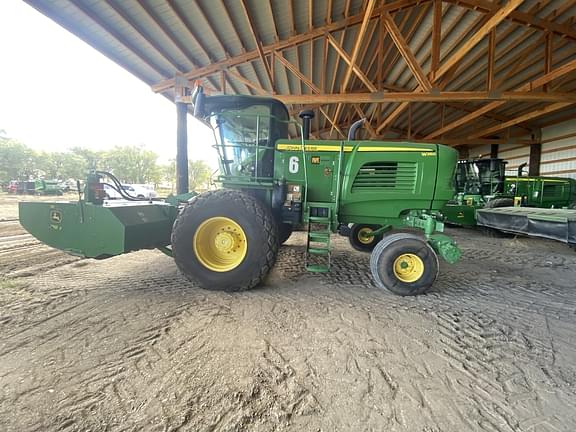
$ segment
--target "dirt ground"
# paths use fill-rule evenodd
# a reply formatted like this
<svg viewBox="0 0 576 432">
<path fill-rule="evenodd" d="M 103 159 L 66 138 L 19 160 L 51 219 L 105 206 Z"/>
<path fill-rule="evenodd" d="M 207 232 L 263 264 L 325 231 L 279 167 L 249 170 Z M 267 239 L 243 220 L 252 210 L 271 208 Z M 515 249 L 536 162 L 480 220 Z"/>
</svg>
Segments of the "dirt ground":
<svg viewBox="0 0 576 432">
<path fill-rule="evenodd" d="M 336 238 L 332 273 L 324 275 L 308 275 L 302 268 L 304 237 L 297 232 L 281 250 L 278 262 L 265 287 L 253 291 L 234 294 L 205 291 L 183 280 L 171 259 L 157 251 L 143 251 L 102 261 L 77 259 L 39 244 L 19 227 L 14 202 L 0 196 L 0 347 L 0 430 L 5 431 L 492 431 L 576 431 L 576 253 L 563 244 L 531 239 L 491 239 L 470 230 L 449 229 L 464 251 L 461 263 L 443 266 L 432 294 L 405 299 L 377 289 L 370 280 L 368 255 L 351 250 L 345 239 Z"/>
</svg>

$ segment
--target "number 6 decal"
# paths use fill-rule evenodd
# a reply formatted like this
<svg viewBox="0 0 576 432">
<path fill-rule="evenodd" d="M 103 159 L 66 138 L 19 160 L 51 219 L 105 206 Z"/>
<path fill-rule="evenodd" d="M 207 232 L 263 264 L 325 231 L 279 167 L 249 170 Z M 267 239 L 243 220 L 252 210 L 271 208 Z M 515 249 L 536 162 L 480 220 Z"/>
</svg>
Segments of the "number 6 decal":
<svg viewBox="0 0 576 432">
<path fill-rule="evenodd" d="M 294 174 L 298 172 L 299 168 L 299 158 L 296 156 L 292 156 L 291 158 L 290 156 L 288 167 L 290 173 Z"/>
</svg>

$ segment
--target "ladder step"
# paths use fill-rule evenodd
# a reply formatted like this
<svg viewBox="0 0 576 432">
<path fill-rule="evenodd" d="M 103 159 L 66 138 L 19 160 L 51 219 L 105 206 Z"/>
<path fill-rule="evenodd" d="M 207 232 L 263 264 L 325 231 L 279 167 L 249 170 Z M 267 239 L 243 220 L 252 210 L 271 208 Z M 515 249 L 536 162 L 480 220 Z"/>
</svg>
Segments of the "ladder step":
<svg viewBox="0 0 576 432">
<path fill-rule="evenodd" d="M 330 251 L 328 248 L 319 248 L 311 247 L 313 248 L 308 248 L 308 253 L 312 254 L 313 255 L 329 255 Z"/>
<path fill-rule="evenodd" d="M 310 272 L 317 273 L 324 273 L 329 272 L 329 267 L 325 265 L 319 264 L 311 264 L 306 266 L 306 270 Z"/>
<path fill-rule="evenodd" d="M 309 221 L 313 223 L 330 223 L 330 218 L 326 217 L 309 216 Z"/>
<path fill-rule="evenodd" d="M 309 232 L 309 233 L 308 237 L 310 241 L 317 242 L 328 242 L 330 239 L 330 233 L 328 232 Z"/>
</svg>

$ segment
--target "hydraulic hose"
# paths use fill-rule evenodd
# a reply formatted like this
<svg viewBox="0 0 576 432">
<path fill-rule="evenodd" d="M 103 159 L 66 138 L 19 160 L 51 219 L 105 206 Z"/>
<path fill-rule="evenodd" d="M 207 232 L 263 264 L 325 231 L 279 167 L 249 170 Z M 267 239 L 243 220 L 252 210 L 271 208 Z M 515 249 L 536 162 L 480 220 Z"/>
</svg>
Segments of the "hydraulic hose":
<svg viewBox="0 0 576 432">
<path fill-rule="evenodd" d="M 122 187 L 120 182 L 112 173 L 104 171 L 96 171 L 96 174 L 102 175 L 107 177 L 111 179 L 115 186 L 107 184 L 115 190 L 125 199 L 131 201 L 146 201 L 150 200 L 145 198 L 143 199 L 132 196 L 125 191 Z"/>
</svg>

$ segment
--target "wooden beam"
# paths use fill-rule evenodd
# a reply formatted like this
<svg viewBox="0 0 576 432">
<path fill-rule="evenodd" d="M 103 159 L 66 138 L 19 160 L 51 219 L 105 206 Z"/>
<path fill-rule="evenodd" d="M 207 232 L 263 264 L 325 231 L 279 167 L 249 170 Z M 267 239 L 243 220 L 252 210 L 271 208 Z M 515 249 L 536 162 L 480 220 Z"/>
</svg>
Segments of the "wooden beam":
<svg viewBox="0 0 576 432">
<path fill-rule="evenodd" d="M 257 94 L 264 96 L 270 95 L 270 92 L 262 87 L 247 79 L 242 75 L 238 72 L 233 71 L 232 69 L 229 69 L 225 72 L 248 87 L 256 91 Z"/>
<path fill-rule="evenodd" d="M 519 11 L 512 11 L 506 18 L 506 19 L 531 27 L 537 28 L 541 30 L 550 31 L 571 39 L 576 39 L 576 30 L 569 25 L 556 23 L 545 19 L 538 18 L 536 15 Z M 481 12 L 491 12 L 494 7 L 494 2 L 483 0 L 442 0 L 444 1 Z"/>
<path fill-rule="evenodd" d="M 351 77 L 353 67 L 356 63 L 360 49 L 362 43 L 370 20 L 373 12 L 376 1 L 374 0 L 368 0 L 368 3 L 364 12 L 364 16 L 359 30 L 356 39 L 352 52 L 352 54 L 349 66 L 346 71 L 342 85 L 342 91 L 345 91 Z"/>
<path fill-rule="evenodd" d="M 531 38 L 536 29 L 525 28 L 523 32 L 518 32 L 520 24 L 513 22 L 501 31 L 497 33 L 496 44 L 498 51 L 495 57 L 496 64 L 495 68 L 494 77 L 498 76 L 500 71 L 505 70 L 508 63 L 508 59 L 516 57 L 518 53 L 518 46 Z M 461 82 L 460 88 L 464 86 L 471 90 L 476 89 L 468 87 L 472 80 L 478 80 L 481 86 L 481 72 L 485 67 L 485 58 L 488 48 L 484 47 L 472 55 L 467 57 L 459 66 L 460 72 L 457 79 Z M 551 0 L 543 0 L 529 7 L 526 12 L 533 14 L 539 14 L 545 6 L 546 7 Z M 494 88 L 500 88 L 503 82 L 502 78 L 494 81 Z M 563 14 L 563 5 L 556 11 Z M 498 64 L 498 59 L 505 59 L 507 60 Z M 512 39 L 515 33 L 520 34 Z M 462 8 L 465 12 L 470 10 Z M 520 63 L 516 59 L 514 63 Z M 507 89 L 514 88 L 509 86 Z M 512 53 L 511 57 L 508 53 Z"/>
<path fill-rule="evenodd" d="M 552 64 L 553 46 L 553 34 L 549 32 L 546 35 L 546 46 L 544 54 L 544 73 L 546 74 L 550 72 Z M 548 90 L 548 86 L 546 83 L 543 87 L 543 90 L 546 91 Z"/>
<path fill-rule="evenodd" d="M 574 103 L 554 103 L 556 104 L 549 105 L 543 108 L 540 108 L 517 117 L 511 120 L 489 128 L 473 134 L 468 137 L 469 139 L 478 138 L 494 133 L 507 128 L 516 124 L 536 118 L 549 113 L 560 110 L 569 106 Z"/>
<path fill-rule="evenodd" d="M 336 40 L 330 33 L 326 35 L 328 41 L 340 56 L 349 66 L 351 65 L 352 70 L 370 91 L 375 92 L 377 91 L 377 88 L 372 82 L 357 65 L 353 63 L 350 57 Z"/>
<path fill-rule="evenodd" d="M 477 118 L 486 113 L 503 105 L 506 102 L 500 101 L 492 102 L 483 107 L 478 109 L 471 113 L 466 115 L 442 128 L 441 128 L 426 136 L 427 139 L 432 139 L 463 125 Z M 523 85 L 516 89 L 517 91 L 526 92 L 539 87 L 576 70 L 576 60 L 572 60 L 547 74 Z"/>
<path fill-rule="evenodd" d="M 489 92 L 483 91 L 463 92 L 449 92 L 420 93 L 408 92 L 384 92 L 362 93 L 351 93 L 286 95 L 275 94 L 275 98 L 287 104 L 326 104 L 367 103 L 416 102 L 483 101 L 490 100 L 502 103 L 509 101 L 530 101 L 534 102 L 551 101 L 559 101 L 572 103 L 576 102 L 576 93 L 553 93 L 522 91 L 506 92 Z"/>
<path fill-rule="evenodd" d="M 342 137 L 346 138 L 346 136 L 343 131 L 339 128 L 337 124 L 333 123 L 332 119 L 330 117 L 326 111 L 321 107 L 320 106 L 319 110 L 321 113 L 328 121 L 331 125 L 333 129 L 337 131 Z"/>
<path fill-rule="evenodd" d="M 341 85 L 340 90 L 342 92 L 346 91 L 353 69 L 356 65 L 356 63 L 360 49 L 362 43 L 371 18 L 375 3 L 375 0 L 368 0 L 368 3 L 364 12 L 364 16 L 359 30 L 357 34 L 351 57 Z M 339 104 L 336 109 L 332 123 L 333 124 L 337 123 L 342 106 Z"/>
<path fill-rule="evenodd" d="M 388 31 L 391 38 L 413 74 L 422 89 L 428 92 L 432 89 L 432 85 L 425 74 L 400 31 L 390 14 L 384 12 L 383 17 L 384 23 Z"/>
<path fill-rule="evenodd" d="M 320 94 L 321 92 L 320 88 L 318 87 L 295 66 L 285 58 L 283 57 L 282 53 L 275 52 L 274 57 L 285 67 L 289 70 L 295 75 L 315 93 Z M 281 95 L 276 95 L 275 94 L 276 98 L 281 97 Z"/>
<path fill-rule="evenodd" d="M 487 87 L 486 85 L 488 91 L 492 91 L 494 87 L 494 69 L 495 61 L 496 39 L 496 29 L 494 28 L 490 33 L 489 41 L 487 67 Z"/>
<path fill-rule="evenodd" d="M 511 13 L 525 1 L 523 0 L 509 0 L 506 4 L 493 14 L 491 18 L 468 40 L 446 61 L 442 64 L 435 75 L 435 81 L 436 81 L 445 74 L 463 58 L 468 53 L 494 28 L 501 22 Z"/>
<path fill-rule="evenodd" d="M 411 39 L 416 31 L 420 26 L 423 20 L 428 14 L 429 4 L 425 4 L 421 7 L 412 9 L 412 11 L 405 13 L 399 27 L 402 30 L 403 34 L 406 34 L 405 39 L 410 42 Z M 394 43 L 387 44 L 388 49 L 387 54 L 384 58 L 384 63 L 385 67 L 382 74 L 386 78 L 391 70 L 395 67 L 397 62 L 401 57 L 400 51 L 392 49 L 395 47 Z M 389 32 L 385 33 L 389 36 Z"/>
<path fill-rule="evenodd" d="M 249 24 L 250 31 L 253 37 L 257 50 L 259 56 L 264 66 L 269 82 L 271 88 L 273 92 L 275 88 L 274 81 L 271 72 L 270 65 L 265 57 L 261 42 L 256 30 L 254 23 L 250 14 L 245 0 L 240 0 L 240 2 L 246 18 Z"/>
<path fill-rule="evenodd" d="M 366 115 L 359 105 L 360 104 L 353 104 L 353 106 L 360 118 L 365 118 L 366 120 L 364 124 L 371 138 L 375 138 L 377 136 L 376 132 L 368 120 L 367 116 Z"/>
<path fill-rule="evenodd" d="M 455 110 L 462 111 L 469 113 L 473 112 L 477 109 L 465 103 L 442 103 L 447 107 L 451 108 Z M 500 121 L 508 121 L 509 117 L 499 114 L 495 112 L 489 112 L 482 115 L 482 117 Z M 530 132 L 535 128 L 527 124 L 520 124 L 516 127 L 524 129 L 526 132 Z M 446 126 L 444 122 L 441 126 L 442 127 Z"/>
<path fill-rule="evenodd" d="M 308 0 L 308 31 L 312 30 L 313 26 L 313 0 Z"/>
<path fill-rule="evenodd" d="M 433 24 L 432 31 L 432 38 L 431 61 L 431 67 L 430 72 L 433 77 L 439 66 L 440 60 L 441 29 L 442 15 L 442 0 L 434 0 Z"/>
<path fill-rule="evenodd" d="M 363 20 L 364 14 L 356 14 L 345 19 L 315 28 L 311 32 L 295 35 L 277 43 L 261 47 L 264 54 L 268 55 L 273 51 L 279 51 L 320 37 L 324 37 L 325 33 L 337 31 L 360 24 Z M 197 79 L 214 73 L 226 68 L 248 62 L 256 59 L 260 57 L 258 50 L 243 53 L 243 54 L 216 62 L 184 73 L 184 77 L 190 80 Z M 375 7 L 372 15 L 372 19 L 378 17 L 382 12 L 386 11 L 391 13 L 420 4 L 426 3 L 431 0 L 396 0 L 391 2 Z M 174 80 L 171 78 L 159 82 L 151 87 L 153 91 L 158 92 L 168 90 L 174 86 Z M 80 0 L 73 0 L 76 2 Z"/>
<path fill-rule="evenodd" d="M 298 77 L 302 83 L 304 83 L 312 92 L 317 93 L 321 92 L 319 88 L 295 66 L 286 59 L 285 59 L 281 53 L 274 53 L 275 58 L 284 66 Z M 318 109 L 324 117 L 332 124 L 334 129 L 338 131 L 343 137 L 345 137 L 344 133 L 333 123 L 331 119 L 326 112 L 321 108 Z M 278 99 L 280 95 L 275 95 L 275 98 Z M 300 97 L 305 97 L 305 95 L 300 95 Z M 310 95 L 307 96 L 310 97 Z"/>
<path fill-rule="evenodd" d="M 269 18 L 273 28 L 274 32 L 274 38 L 275 42 L 279 42 L 279 36 L 272 6 L 272 2 L 264 2 L 266 5 L 267 10 L 270 18 Z"/>
<path fill-rule="evenodd" d="M 456 70 L 454 67 L 472 48 L 478 44 L 483 37 L 504 19 L 506 15 L 514 8 L 519 6 L 524 0 L 510 0 L 507 4 L 497 11 L 482 25 L 480 29 L 476 32 L 442 64 L 434 75 L 433 83 L 435 84 L 446 74 L 445 80 L 440 86 L 442 89 L 447 83 L 447 81 Z M 379 133 L 385 128 L 390 126 L 407 107 L 407 103 L 403 102 L 395 109 L 394 109 L 380 125 L 377 129 Z M 420 92 L 422 88 L 419 84 L 413 92 Z"/>
</svg>

